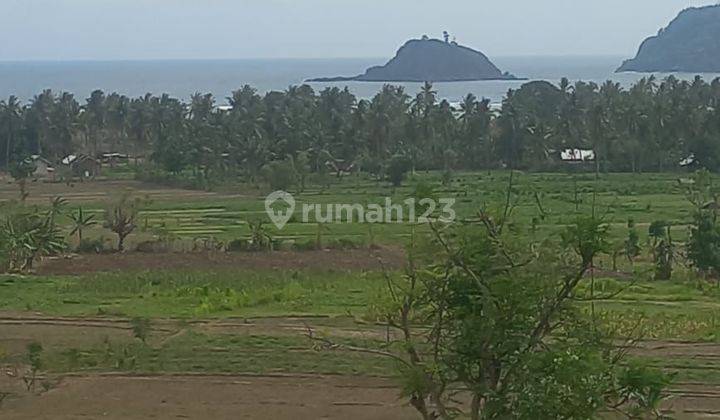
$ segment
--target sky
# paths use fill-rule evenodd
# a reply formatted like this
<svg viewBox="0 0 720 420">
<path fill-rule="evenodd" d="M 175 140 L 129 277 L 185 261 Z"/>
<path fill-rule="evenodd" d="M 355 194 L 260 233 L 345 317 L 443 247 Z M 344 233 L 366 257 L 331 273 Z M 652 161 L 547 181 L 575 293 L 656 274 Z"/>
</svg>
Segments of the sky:
<svg viewBox="0 0 720 420">
<path fill-rule="evenodd" d="M 206 59 L 380 57 L 391 57 L 406 40 L 427 34 L 439 38 L 445 29 L 462 44 L 481 50 L 490 56 L 547 55 L 604 55 L 633 56 L 642 40 L 654 34 L 686 7 L 715 3 L 717 1 L 667 0 L 308 0 L 0 0 L 0 26 L 4 34 L 0 49 L 0 61 L 47 60 Z"/>
</svg>

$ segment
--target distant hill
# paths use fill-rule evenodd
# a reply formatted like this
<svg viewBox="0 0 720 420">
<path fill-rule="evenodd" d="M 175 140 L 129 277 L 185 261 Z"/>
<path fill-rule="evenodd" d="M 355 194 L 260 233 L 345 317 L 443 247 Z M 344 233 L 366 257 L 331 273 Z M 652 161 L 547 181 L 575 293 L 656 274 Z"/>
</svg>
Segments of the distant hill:
<svg viewBox="0 0 720 420">
<path fill-rule="evenodd" d="M 618 72 L 634 71 L 639 72 L 720 72 L 720 5 L 690 8 L 683 11 L 671 22 L 667 28 L 661 29 L 657 36 L 650 37 L 643 42 L 636 57 L 623 63 Z"/>
<path fill-rule="evenodd" d="M 436 39 L 423 38 L 411 40 L 401 47 L 394 58 L 384 65 L 370 68 L 362 75 L 351 77 L 335 77 L 311 79 L 310 82 L 357 81 L 382 82 L 442 82 L 492 80 L 513 80 L 517 78 L 498 69 L 483 53 L 461 45 Z"/>
</svg>

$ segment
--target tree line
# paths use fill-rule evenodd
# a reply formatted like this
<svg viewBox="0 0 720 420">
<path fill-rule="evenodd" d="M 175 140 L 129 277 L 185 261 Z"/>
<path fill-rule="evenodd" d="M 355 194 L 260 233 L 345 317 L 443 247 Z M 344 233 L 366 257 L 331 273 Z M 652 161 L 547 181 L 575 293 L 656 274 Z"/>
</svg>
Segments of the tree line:
<svg viewBox="0 0 720 420">
<path fill-rule="evenodd" d="M 413 98 L 400 86 L 385 85 L 372 99 L 358 99 L 346 88 L 331 87 L 316 93 L 308 84 L 260 95 L 253 87 L 244 86 L 227 97 L 228 106 L 219 107 L 213 95 L 197 93 L 187 102 L 166 95 L 135 98 L 95 91 L 82 104 L 70 93 L 56 94 L 47 89 L 24 105 L 14 96 L 0 102 L 0 168 L 6 169 L 34 154 L 55 162 L 70 154 L 123 153 L 141 158 L 164 173 L 178 175 L 189 172 L 206 179 L 233 174 L 255 179 L 267 165 L 300 159 L 308 172 L 324 172 L 327 168 L 360 170 L 383 175 L 399 160 L 407 170 L 472 170 L 508 167 L 515 169 L 548 170 L 560 169 L 560 151 L 568 149 L 592 149 L 595 153 L 595 171 L 663 171 L 677 169 L 680 161 L 713 170 L 720 170 L 720 78 L 708 83 L 699 77 L 687 82 L 671 76 L 661 81 L 649 76 L 626 88 L 612 81 L 601 84 L 562 80 L 558 85 L 537 81 L 509 91 L 499 108 L 494 110 L 489 101 L 469 94 L 457 105 L 441 99 L 429 82 Z"/>
</svg>

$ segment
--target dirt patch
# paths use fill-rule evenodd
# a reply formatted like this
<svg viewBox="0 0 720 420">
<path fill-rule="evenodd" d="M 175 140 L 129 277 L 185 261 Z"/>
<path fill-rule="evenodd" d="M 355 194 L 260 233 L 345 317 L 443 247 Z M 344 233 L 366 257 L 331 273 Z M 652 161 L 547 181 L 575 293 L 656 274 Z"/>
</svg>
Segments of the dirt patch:
<svg viewBox="0 0 720 420">
<path fill-rule="evenodd" d="M 125 419 L 178 419 L 261 419 L 415 419 L 418 415 L 398 399 L 398 391 L 389 380 L 357 377 L 332 377 L 309 375 L 252 376 L 203 376 L 199 375 L 127 376 L 90 375 L 64 378 L 57 387 L 41 395 L 24 395 L 6 402 L 1 417 L 8 419 L 71 419 L 84 418 Z"/>
<path fill-rule="evenodd" d="M 99 180 L 90 182 L 76 183 L 69 186 L 64 183 L 51 183 L 40 181 L 28 183 L 29 196 L 27 202 L 33 204 L 47 204 L 51 198 L 60 196 L 73 203 L 80 203 L 101 202 L 106 200 L 114 193 L 130 189 L 140 196 L 145 196 L 152 200 L 160 201 L 167 200 L 205 200 L 222 196 L 211 192 L 170 188 L 154 184 L 130 180 Z M 0 182 L 0 202 L 18 199 L 18 187 L 12 182 Z"/>
<path fill-rule="evenodd" d="M 13 392 L 0 409 L 0 417 L 4 419 L 71 419 L 84 418 L 135 419 L 206 418 L 229 419 L 247 418 L 306 419 L 417 419 L 416 413 L 405 405 L 393 380 L 389 378 L 303 374 L 193 374 L 189 373 L 146 375 L 111 373 L 71 374 L 46 377 L 52 385 L 47 393 L 38 388 L 38 394 L 27 392 L 16 377 L 9 376 L 7 369 L 0 369 L 0 389 Z M 51 317 L 30 313 L 0 311 L 0 345 L 7 354 L 19 356 L 30 341 L 39 341 L 47 348 L 86 348 L 110 338 L 114 342 L 129 342 L 133 340 L 128 319 L 93 317 Z M 157 346 L 165 339 L 185 328 L 211 334 L 297 336 L 305 334 L 307 325 L 314 326 L 333 336 L 378 339 L 386 332 L 378 325 L 356 325 L 351 318 L 289 318 L 197 320 L 180 324 L 176 319 L 154 319 L 152 343 Z M 717 418 L 720 414 L 720 385 L 685 382 L 676 382 L 669 389 L 670 398 L 665 405 L 667 412 L 679 418 Z M 720 355 L 720 345 L 712 343 L 650 341 L 641 343 L 635 354 L 672 359 L 676 357 L 712 361 Z"/>
<path fill-rule="evenodd" d="M 92 374 L 88 375 L 70 375 L 53 381 L 54 387 L 46 392 L 35 394 L 26 392 L 18 387 L 2 406 L 2 419 L 76 419 L 80 418 L 131 419 L 257 419 L 264 418 L 301 420 L 330 419 L 368 420 L 373 419 L 416 419 L 419 415 L 399 397 L 399 391 L 392 380 L 382 378 L 310 375 L 194 375 L 186 374 L 153 376 L 114 374 Z M 671 390 L 671 397 L 664 405 L 664 412 L 684 419 L 703 418 L 717 418 L 720 413 L 720 387 L 695 384 L 687 384 L 680 388 Z"/>
<path fill-rule="evenodd" d="M 59 258 L 46 260 L 38 266 L 36 273 L 40 275 L 77 275 L 100 272 L 166 270 L 282 269 L 287 270 L 306 269 L 329 270 L 349 270 L 354 271 L 382 269 L 383 266 L 390 269 L 398 269 L 403 267 L 406 259 L 404 251 L 400 248 L 386 247 L 375 250 L 332 250 L 297 252 L 286 251 L 267 253 L 134 253 L 81 255 L 70 258 Z"/>
</svg>

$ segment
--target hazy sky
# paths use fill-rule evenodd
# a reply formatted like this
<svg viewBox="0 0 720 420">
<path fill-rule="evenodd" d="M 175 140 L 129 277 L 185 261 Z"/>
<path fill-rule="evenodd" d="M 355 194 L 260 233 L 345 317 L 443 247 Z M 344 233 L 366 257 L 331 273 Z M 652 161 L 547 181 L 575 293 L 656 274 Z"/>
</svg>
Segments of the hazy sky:
<svg viewBox="0 0 720 420">
<path fill-rule="evenodd" d="M 405 40 L 426 33 L 438 38 L 444 29 L 456 36 L 459 42 L 482 50 L 491 56 L 506 55 L 633 55 L 644 38 L 655 33 L 685 7 L 713 3 L 706 0 L 323 0 L 0 0 L 0 27 L 4 34 L 0 49 L 0 60 L 148 59 L 199 58 L 259 58 L 390 57 Z"/>
</svg>

